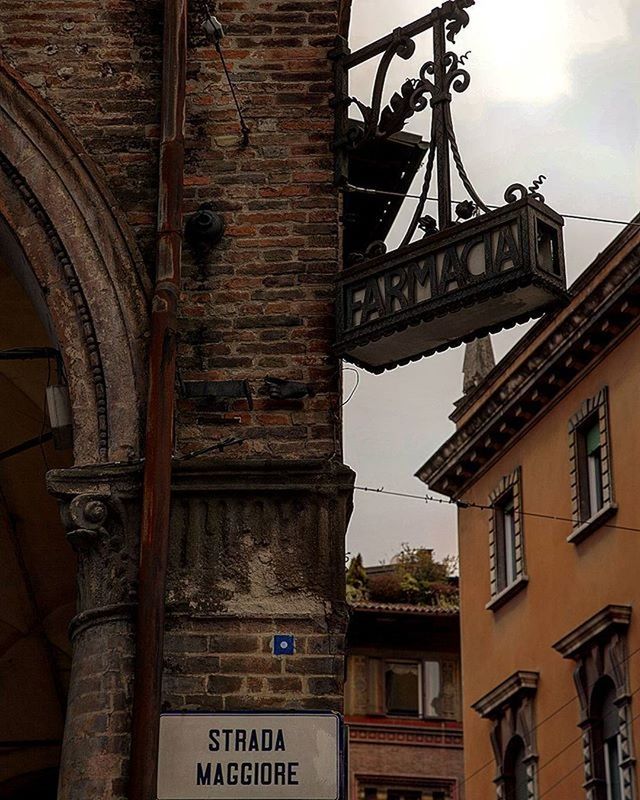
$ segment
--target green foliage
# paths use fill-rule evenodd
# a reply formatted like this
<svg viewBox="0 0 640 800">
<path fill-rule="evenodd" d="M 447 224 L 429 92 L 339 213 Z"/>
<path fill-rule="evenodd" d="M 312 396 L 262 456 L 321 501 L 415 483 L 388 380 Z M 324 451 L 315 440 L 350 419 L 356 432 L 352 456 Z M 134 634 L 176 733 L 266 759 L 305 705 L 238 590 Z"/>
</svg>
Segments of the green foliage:
<svg viewBox="0 0 640 800">
<path fill-rule="evenodd" d="M 360 554 L 351 560 L 347 573 L 347 599 L 351 601 L 366 600 L 391 603 L 405 603 L 453 608 L 458 605 L 458 587 L 455 579 L 458 563 L 456 557 L 448 556 L 441 561 L 435 559 L 431 550 L 424 548 L 413 548 L 405 544 L 386 570 L 380 573 L 367 575 Z"/>
<path fill-rule="evenodd" d="M 457 602 L 457 586 L 453 585 L 450 579 L 455 575 L 458 560 L 450 555 L 440 562 L 433 557 L 433 551 L 425 548 L 412 548 L 408 544 L 404 544 L 401 551 L 393 560 L 397 585 L 406 602 L 422 605 L 440 605 L 444 603 Z"/>
<path fill-rule="evenodd" d="M 352 558 L 348 567 L 346 577 L 347 591 L 347 600 L 352 601 L 363 600 L 367 598 L 368 576 L 364 567 L 361 554 Z"/>
</svg>

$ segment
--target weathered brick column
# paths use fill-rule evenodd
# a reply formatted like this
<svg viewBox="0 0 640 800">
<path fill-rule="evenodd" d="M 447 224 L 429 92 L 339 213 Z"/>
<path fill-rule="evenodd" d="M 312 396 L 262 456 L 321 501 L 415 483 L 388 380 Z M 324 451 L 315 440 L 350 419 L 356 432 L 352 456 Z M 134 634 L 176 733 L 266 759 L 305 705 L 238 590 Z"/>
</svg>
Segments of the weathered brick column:
<svg viewBox="0 0 640 800">
<path fill-rule="evenodd" d="M 50 472 L 48 478 L 49 490 L 60 499 L 62 516 L 70 543 L 77 553 L 77 612 L 70 626 L 73 656 L 59 783 L 59 800 L 116 800 L 125 798 L 130 737 L 130 721 L 135 643 L 133 622 L 139 529 L 139 467 L 100 465 Z"/>
</svg>

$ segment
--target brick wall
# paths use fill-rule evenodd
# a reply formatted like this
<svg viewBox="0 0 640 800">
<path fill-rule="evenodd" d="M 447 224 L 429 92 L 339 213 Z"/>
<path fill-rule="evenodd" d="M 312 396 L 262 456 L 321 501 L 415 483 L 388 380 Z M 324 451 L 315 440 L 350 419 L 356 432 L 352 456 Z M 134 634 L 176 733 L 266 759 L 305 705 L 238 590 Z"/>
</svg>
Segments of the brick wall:
<svg viewBox="0 0 640 800">
<path fill-rule="evenodd" d="M 228 225 L 224 240 L 207 259 L 197 259 L 185 248 L 179 360 L 182 380 L 249 379 L 256 398 L 253 413 L 240 401 L 225 414 L 201 409 L 184 400 L 179 408 L 179 442 L 187 451 L 234 432 L 248 439 L 238 455 L 288 458 L 330 456 L 339 449 L 338 362 L 328 353 L 333 337 L 333 277 L 337 268 L 338 211 L 332 172 L 331 66 L 326 54 L 337 31 L 337 2 L 222 0 L 213 9 L 228 33 L 222 44 L 251 133 L 249 146 L 243 149 L 236 111 L 217 53 L 201 33 L 202 1 L 191 2 L 187 105 L 185 200 L 187 213 L 212 200 Z M 159 0 L 5 0 L 0 6 L 0 52 L 64 118 L 101 169 L 134 230 L 149 271 L 153 271 L 156 200 L 162 4 Z M 279 402 L 268 399 L 262 384 L 266 374 L 311 383 L 316 396 L 302 401 Z"/>
<path fill-rule="evenodd" d="M 216 619 L 213 631 L 211 624 L 185 623 L 177 619 L 167 638 L 164 686 L 165 700 L 164 709 L 236 711 L 254 709 L 340 709 L 342 705 L 343 637 L 331 633 L 327 625 L 310 619 L 274 618 L 267 620 Z M 292 656 L 273 656 L 273 636 L 284 631 L 295 635 L 296 653 Z"/>
<path fill-rule="evenodd" d="M 248 378 L 258 395 L 252 415 L 241 402 L 228 417 L 241 417 L 240 432 L 251 440 L 243 449 L 263 456 L 310 457 L 331 455 L 335 450 L 338 373 L 338 362 L 328 355 L 333 333 L 333 301 L 332 280 L 337 268 L 337 196 L 333 185 L 331 143 L 333 120 L 329 102 L 332 91 L 331 65 L 326 55 L 337 30 L 336 2 L 320 4 L 311 0 L 259 2 L 243 1 L 217 3 L 216 13 L 228 33 L 222 44 L 251 132 L 249 146 L 243 149 L 236 111 L 215 50 L 194 34 L 189 71 L 186 201 L 189 209 L 211 199 L 224 214 L 228 233 L 205 267 L 186 257 L 183 305 L 183 332 L 180 363 L 183 379 Z M 219 418 L 204 419 L 187 403 L 181 405 L 181 441 L 188 450 L 200 441 L 229 433 Z M 314 399 L 290 404 L 268 400 L 261 387 L 266 374 L 312 383 L 317 393 Z"/>
<path fill-rule="evenodd" d="M 127 800 L 128 756 L 130 741 L 131 705 L 133 677 L 133 627 L 124 620 L 106 622 L 98 627 L 87 627 L 76 640 L 65 730 L 65 743 L 60 771 L 60 786 L 68 789 L 60 798 L 108 798 L 112 800 Z"/>
</svg>

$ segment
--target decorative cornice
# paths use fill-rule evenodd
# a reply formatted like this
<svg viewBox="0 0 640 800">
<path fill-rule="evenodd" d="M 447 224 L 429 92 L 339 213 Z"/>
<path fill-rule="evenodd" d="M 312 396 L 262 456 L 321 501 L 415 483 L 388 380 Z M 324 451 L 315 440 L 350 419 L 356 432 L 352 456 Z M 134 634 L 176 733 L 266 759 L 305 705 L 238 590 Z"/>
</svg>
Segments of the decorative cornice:
<svg viewBox="0 0 640 800">
<path fill-rule="evenodd" d="M 523 698 L 535 694 L 538 685 L 539 673 L 531 671 L 518 671 L 489 692 L 473 704 L 472 708 L 484 718 L 495 718 L 501 715 L 506 707 L 520 701 Z"/>
<path fill-rule="evenodd" d="M 358 785 L 369 784 L 380 786 L 381 785 L 414 787 L 427 785 L 430 790 L 443 790 L 453 796 L 458 782 L 457 779 L 436 777 L 431 775 L 398 775 L 394 772 L 393 774 L 376 773 L 374 774 L 365 774 L 355 773 L 354 777 Z"/>
<path fill-rule="evenodd" d="M 463 748 L 463 735 L 462 730 L 453 730 L 434 727 L 426 728 L 418 728 L 385 726 L 381 724 L 363 725 L 347 721 L 350 742 L 374 745 L 387 745 L 413 747 L 431 747 Z"/>
<path fill-rule="evenodd" d="M 203 458 L 184 461 L 174 460 L 172 487 L 175 493 L 192 493 L 204 490 L 217 492 L 232 491 L 262 492 L 275 491 L 309 491 L 320 493 L 352 492 L 355 474 L 350 468 L 340 463 L 323 460 L 268 460 L 248 459 L 240 461 L 212 458 Z"/>
<path fill-rule="evenodd" d="M 612 633 L 625 629 L 629 626 L 632 612 L 632 607 L 628 605 L 608 605 L 558 641 L 553 646 L 564 658 L 576 660 L 584 653 L 590 650 L 597 640 L 610 637 Z"/>
<path fill-rule="evenodd" d="M 548 313 L 541 319 L 525 334 L 495 366 L 487 376 L 485 381 L 458 402 L 450 418 L 453 422 L 458 423 L 492 384 L 497 383 L 501 376 L 506 373 L 528 347 L 539 338 L 544 330 L 553 326 L 555 318 L 559 316 L 563 309 L 556 312 Z M 609 244 L 578 277 L 570 288 L 570 294 L 575 297 L 592 281 L 596 278 L 606 265 L 638 235 L 638 229 L 634 226 L 627 226 Z M 640 213 L 631 221 L 635 223 L 640 222 Z"/>
<path fill-rule="evenodd" d="M 635 251 L 628 254 L 606 275 L 597 281 L 590 292 L 579 295 L 585 288 L 585 281 L 581 278 L 573 288 L 574 299 L 566 310 L 546 318 L 536 330 L 536 336 L 526 341 L 529 348 L 537 345 L 528 358 L 498 379 L 488 376 L 484 390 L 486 399 L 455 433 L 415 474 L 432 489 L 451 497 L 459 497 L 485 467 L 507 447 L 577 380 L 586 370 L 640 323 L 640 253 Z M 640 233 L 636 232 L 632 238 L 628 233 L 616 240 L 618 249 L 640 239 Z M 483 395 L 480 389 L 472 398 L 478 404 Z M 527 349 L 516 344 L 518 355 Z M 617 250 L 609 248 L 609 257 L 613 258 Z M 456 418 L 461 419 L 463 415 L 457 410 Z M 593 273 L 589 270 L 590 278 L 598 278 Z M 599 267 L 607 266 L 598 260 Z"/>
</svg>

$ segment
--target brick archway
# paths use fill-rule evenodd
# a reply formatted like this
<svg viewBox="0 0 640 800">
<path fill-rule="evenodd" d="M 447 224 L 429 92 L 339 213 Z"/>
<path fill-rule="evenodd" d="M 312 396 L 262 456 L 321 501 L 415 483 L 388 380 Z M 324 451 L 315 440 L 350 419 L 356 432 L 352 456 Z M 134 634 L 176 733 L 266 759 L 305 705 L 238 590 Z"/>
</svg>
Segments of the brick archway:
<svg viewBox="0 0 640 800">
<path fill-rule="evenodd" d="M 12 252 L 12 260 L 36 306 L 44 300 L 69 378 L 74 419 L 76 464 L 132 460 L 140 455 L 141 425 L 146 382 L 144 353 L 147 322 L 148 286 L 138 249 L 106 185 L 79 142 L 43 98 L 7 64 L 0 59 L 0 246 Z"/>
</svg>

